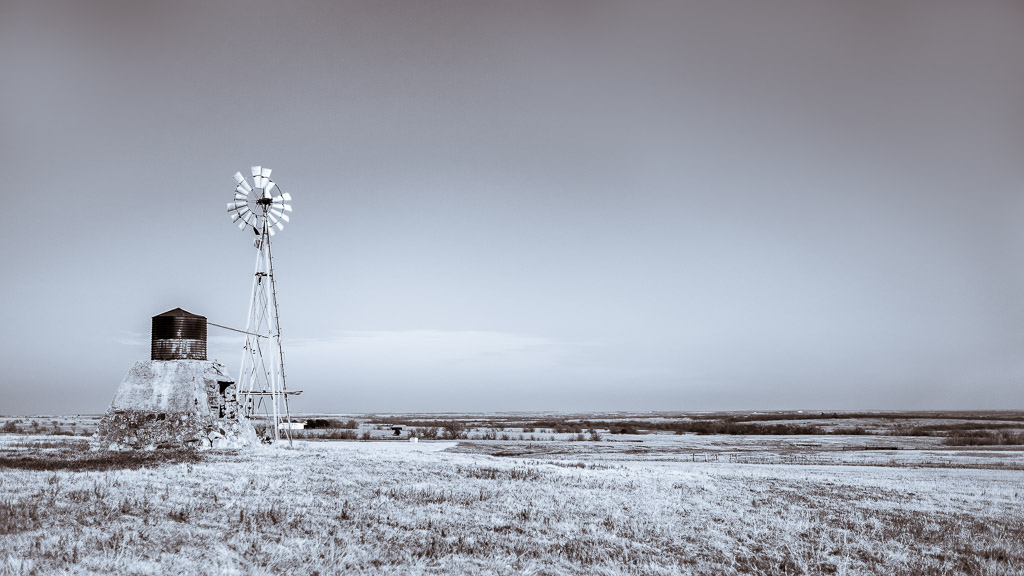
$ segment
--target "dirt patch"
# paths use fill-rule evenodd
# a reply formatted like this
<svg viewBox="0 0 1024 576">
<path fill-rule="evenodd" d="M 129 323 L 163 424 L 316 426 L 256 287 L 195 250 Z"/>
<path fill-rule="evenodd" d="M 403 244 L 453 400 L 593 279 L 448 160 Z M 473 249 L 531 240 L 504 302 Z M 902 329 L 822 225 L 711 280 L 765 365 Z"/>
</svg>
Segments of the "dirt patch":
<svg viewBox="0 0 1024 576">
<path fill-rule="evenodd" d="M 69 449 L 62 449 L 55 451 L 50 450 L 42 451 L 21 452 L 16 456 L 4 455 L 0 456 L 0 469 L 5 468 L 41 471 L 68 471 L 73 472 L 135 469 L 187 462 L 196 463 L 202 460 L 201 454 L 190 450 L 165 450 L 144 452 L 136 451 L 125 452 L 99 451 L 93 452 Z"/>
</svg>

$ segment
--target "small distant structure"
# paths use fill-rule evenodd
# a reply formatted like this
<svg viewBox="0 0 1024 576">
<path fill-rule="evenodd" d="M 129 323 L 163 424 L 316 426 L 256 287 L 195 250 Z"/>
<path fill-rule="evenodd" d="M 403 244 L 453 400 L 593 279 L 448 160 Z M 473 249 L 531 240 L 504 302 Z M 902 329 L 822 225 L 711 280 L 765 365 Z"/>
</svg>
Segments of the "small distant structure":
<svg viewBox="0 0 1024 576">
<path fill-rule="evenodd" d="M 281 430 L 289 429 L 287 430 L 301 430 L 306 428 L 306 421 L 294 421 L 292 422 L 280 422 L 277 427 Z"/>
<path fill-rule="evenodd" d="M 394 433 L 394 436 L 401 436 L 403 428 L 402 426 L 396 425 L 394 426 L 390 426 Z"/>
<path fill-rule="evenodd" d="M 107 412 L 99 425 L 97 438 L 111 449 L 128 449 L 158 447 L 235 448 L 258 443 L 255 430 L 238 409 L 235 383 L 222 364 L 207 359 L 207 321 L 205 317 L 177 308 L 152 317 L 151 360 L 134 362 L 118 388 Z"/>
</svg>

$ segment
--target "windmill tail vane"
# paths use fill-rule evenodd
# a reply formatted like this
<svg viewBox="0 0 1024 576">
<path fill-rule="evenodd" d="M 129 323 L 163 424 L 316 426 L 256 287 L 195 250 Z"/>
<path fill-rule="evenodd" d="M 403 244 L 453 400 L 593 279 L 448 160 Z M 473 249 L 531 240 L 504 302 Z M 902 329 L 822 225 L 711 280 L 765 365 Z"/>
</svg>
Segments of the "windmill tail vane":
<svg viewBox="0 0 1024 576">
<path fill-rule="evenodd" d="M 280 442 L 282 428 L 290 446 L 293 438 L 288 396 L 299 395 L 301 391 L 288 391 L 286 384 L 284 354 L 281 344 L 281 333 L 271 238 L 290 221 L 291 195 L 283 191 L 271 178 L 271 169 L 253 165 L 250 176 L 244 176 L 241 171 L 234 174 L 235 186 L 233 201 L 226 205 L 232 221 L 243 231 L 248 227 L 255 233 L 254 245 L 257 253 L 245 331 L 246 337 L 239 373 L 237 392 L 239 404 L 248 418 L 271 427 L 268 436 L 275 443 Z"/>
</svg>

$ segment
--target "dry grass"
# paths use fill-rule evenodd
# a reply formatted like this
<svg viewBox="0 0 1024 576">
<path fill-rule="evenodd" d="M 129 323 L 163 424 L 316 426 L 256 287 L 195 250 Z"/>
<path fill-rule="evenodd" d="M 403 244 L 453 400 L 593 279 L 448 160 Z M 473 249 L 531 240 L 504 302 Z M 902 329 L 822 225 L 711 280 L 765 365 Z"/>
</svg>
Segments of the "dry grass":
<svg viewBox="0 0 1024 576">
<path fill-rule="evenodd" d="M 93 573 L 142 574 L 690 574 L 1019 574 L 1024 572 L 1024 472 L 999 470 L 883 468 L 682 463 L 589 462 L 581 453 L 575 461 L 543 461 L 430 451 L 434 445 L 385 443 L 298 443 L 297 450 L 210 454 L 201 460 L 150 462 L 143 467 L 77 471 L 5 468 L 0 471 L 0 574 Z"/>
</svg>

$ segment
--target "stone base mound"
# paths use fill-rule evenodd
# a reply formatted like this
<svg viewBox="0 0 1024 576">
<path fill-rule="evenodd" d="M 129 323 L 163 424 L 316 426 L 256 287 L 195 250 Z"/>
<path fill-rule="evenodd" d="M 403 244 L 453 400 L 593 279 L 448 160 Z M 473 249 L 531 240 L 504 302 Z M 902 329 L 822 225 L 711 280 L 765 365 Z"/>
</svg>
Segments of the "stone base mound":
<svg viewBox="0 0 1024 576">
<path fill-rule="evenodd" d="M 246 420 L 233 420 L 214 418 L 207 415 L 184 413 L 165 413 L 155 414 L 150 412 L 119 410 L 108 412 L 102 420 L 94 437 L 103 448 L 117 450 L 171 448 L 214 449 L 235 449 L 258 445 L 260 441 L 251 423 Z"/>
</svg>

